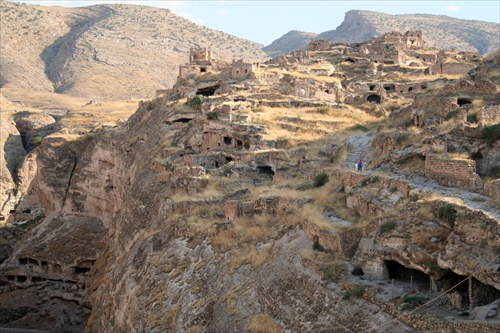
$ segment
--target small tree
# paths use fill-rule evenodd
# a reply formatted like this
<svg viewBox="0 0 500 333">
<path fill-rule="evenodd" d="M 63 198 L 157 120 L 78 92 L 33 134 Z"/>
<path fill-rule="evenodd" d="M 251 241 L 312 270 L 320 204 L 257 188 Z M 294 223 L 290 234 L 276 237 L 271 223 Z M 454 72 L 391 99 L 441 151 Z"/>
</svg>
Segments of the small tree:
<svg viewBox="0 0 500 333">
<path fill-rule="evenodd" d="M 320 187 L 321 187 L 327 183 L 328 181 L 328 175 L 323 173 L 324 174 L 319 174 L 314 177 L 313 181 L 313 185 L 315 188 Z"/>
<path fill-rule="evenodd" d="M 208 112 L 206 115 L 208 120 L 213 120 L 218 119 L 218 113 L 216 112 Z"/>
<path fill-rule="evenodd" d="M 196 95 L 190 100 L 189 105 L 193 107 L 200 107 L 203 102 L 203 96 L 201 95 Z"/>
</svg>

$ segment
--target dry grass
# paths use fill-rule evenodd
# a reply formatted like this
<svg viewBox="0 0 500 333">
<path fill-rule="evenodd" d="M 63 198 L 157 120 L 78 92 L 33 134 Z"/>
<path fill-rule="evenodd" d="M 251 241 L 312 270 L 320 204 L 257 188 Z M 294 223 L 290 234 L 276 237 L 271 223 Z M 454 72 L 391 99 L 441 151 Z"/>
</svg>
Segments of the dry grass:
<svg viewBox="0 0 500 333">
<path fill-rule="evenodd" d="M 250 333 L 280 333 L 284 332 L 283 328 L 268 314 L 262 314 L 258 315 L 255 315 L 251 317 L 246 327 L 246 331 Z"/>
<path fill-rule="evenodd" d="M 252 119 L 253 123 L 258 124 L 266 124 L 267 130 L 263 137 L 266 140 L 280 140 L 288 138 L 292 138 L 296 144 L 314 141 L 323 139 L 329 135 L 338 135 L 356 124 L 364 124 L 369 127 L 374 123 L 378 121 L 378 118 L 369 115 L 358 109 L 350 107 L 344 108 L 331 108 L 327 109 L 311 108 L 273 108 L 264 106 L 259 108 L 258 113 L 254 113 Z"/>
</svg>

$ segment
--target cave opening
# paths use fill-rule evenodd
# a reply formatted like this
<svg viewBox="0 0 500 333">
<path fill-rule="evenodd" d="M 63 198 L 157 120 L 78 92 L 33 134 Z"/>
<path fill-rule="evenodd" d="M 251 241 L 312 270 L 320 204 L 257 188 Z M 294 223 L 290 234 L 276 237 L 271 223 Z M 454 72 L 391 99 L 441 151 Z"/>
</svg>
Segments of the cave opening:
<svg viewBox="0 0 500 333">
<path fill-rule="evenodd" d="M 381 102 L 381 97 L 379 95 L 373 94 L 374 95 L 369 95 L 367 98 L 367 102 L 371 103 L 380 104 Z"/>
<path fill-rule="evenodd" d="M 226 155 L 225 159 L 226 163 L 232 162 L 234 159 L 231 157 L 227 157 Z"/>
<path fill-rule="evenodd" d="M 363 270 L 360 266 L 356 266 L 352 271 L 351 274 L 354 276 L 362 276 L 364 275 L 364 271 Z"/>
<path fill-rule="evenodd" d="M 471 99 L 465 98 L 459 98 L 457 99 L 457 103 L 460 107 L 461 106 L 472 104 L 472 103 Z"/>
<path fill-rule="evenodd" d="M 227 145 L 231 145 L 232 143 L 232 138 L 230 137 L 224 137 L 223 139 L 225 144 Z"/>
<path fill-rule="evenodd" d="M 389 279 L 393 279 L 402 282 L 412 282 L 416 284 L 421 288 L 429 290 L 430 286 L 430 279 L 428 275 L 418 270 L 405 267 L 396 261 L 387 260 L 385 263 L 388 271 Z"/>
<path fill-rule="evenodd" d="M 395 91 L 395 85 L 384 85 L 384 90 L 388 92 L 393 91 Z"/>
<path fill-rule="evenodd" d="M 273 171 L 271 166 L 258 166 L 259 173 L 262 174 L 273 176 L 274 176 L 275 172 Z"/>
<path fill-rule="evenodd" d="M 187 123 L 191 121 L 193 119 L 187 118 L 182 118 L 178 119 L 172 122 L 175 123 Z"/>
<path fill-rule="evenodd" d="M 90 268 L 86 267 L 80 267 L 76 266 L 74 270 L 76 274 L 83 274 L 89 272 L 90 272 Z"/>
<path fill-rule="evenodd" d="M 19 262 L 20 265 L 27 265 L 28 263 L 28 259 L 26 258 L 19 258 L 18 262 Z"/>
<path fill-rule="evenodd" d="M 19 283 L 23 283 L 27 281 L 27 277 L 25 276 L 20 275 L 18 276 L 17 277 L 17 282 Z"/>
<path fill-rule="evenodd" d="M 37 277 L 38 276 L 33 276 L 31 279 L 31 281 L 34 283 L 47 281 L 46 280 L 45 278 Z"/>
<path fill-rule="evenodd" d="M 203 88 L 198 89 L 196 93 L 196 95 L 201 95 L 207 97 L 215 95 L 215 91 L 219 88 L 219 85 L 214 85 L 216 86 L 211 86 Z"/>
</svg>

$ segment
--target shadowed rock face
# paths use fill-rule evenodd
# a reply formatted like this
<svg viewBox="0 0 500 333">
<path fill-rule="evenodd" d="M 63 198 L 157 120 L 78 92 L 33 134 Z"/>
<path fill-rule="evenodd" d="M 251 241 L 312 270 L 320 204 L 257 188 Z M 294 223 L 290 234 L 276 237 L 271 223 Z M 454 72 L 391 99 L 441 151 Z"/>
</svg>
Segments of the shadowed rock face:
<svg viewBox="0 0 500 333">
<path fill-rule="evenodd" d="M 397 167 L 416 154 L 422 157 L 461 141 L 465 148 L 491 144 L 476 135 L 460 140 L 432 133 L 433 127 L 417 143 L 404 143 L 407 128 L 390 129 L 381 122 L 375 131 L 361 134 L 354 125 L 367 115 L 352 106 L 370 108 L 365 99 L 355 99 L 378 85 L 357 83 L 325 85 L 325 81 L 293 77 L 291 73 L 281 78 L 274 72 L 242 83 L 227 80 L 228 89 L 204 99 L 198 108 L 179 101 L 173 90 L 154 100 L 140 103 L 136 112 L 123 124 L 94 131 L 87 137 L 72 141 L 64 136 L 50 135 L 24 160 L 18 173 L 23 196 L 14 215 L 18 226 L 32 225 L 0 268 L 0 297 L 8 315 L 4 323 L 33 328 L 37 321 L 56 322 L 54 328 L 74 332 L 142 332 L 193 331 L 228 332 L 255 331 L 263 327 L 286 331 L 327 331 L 346 332 L 359 331 L 414 332 L 426 327 L 471 332 L 491 330 L 491 322 L 473 323 L 423 319 L 398 309 L 389 295 L 388 278 L 406 279 L 413 274 L 426 286 L 426 298 L 464 276 L 471 276 L 470 285 L 449 298 L 454 307 L 481 306 L 494 301 L 499 287 L 495 261 L 498 246 L 498 209 L 489 206 L 483 194 L 459 188 L 446 188 L 425 178 L 423 161 L 412 169 L 416 174 L 405 174 Z M 378 108 L 384 108 L 386 101 L 399 98 L 410 105 L 416 96 L 390 88 Z M 178 84 L 188 94 L 207 84 L 194 74 Z M 365 163 L 362 172 L 352 173 L 352 163 L 362 158 Z M 353 104 L 330 105 L 332 98 L 341 103 L 344 95 L 350 96 Z M 312 94 L 313 89 L 335 91 L 335 97 Z M 322 62 L 313 51 L 300 61 Z M 360 68 L 345 63 L 343 69 L 351 68 L 356 78 Z M 269 122 L 251 120 L 265 112 Z M 401 112 L 402 120 L 411 120 L 411 112 Z M 338 125 L 342 140 L 335 136 Z M 265 97 L 263 109 L 258 96 Z M 29 292 L 37 296 L 28 301 Z M 15 297 L 22 305 L 12 304 Z M 375 323 L 387 323 L 382 329 Z"/>
</svg>

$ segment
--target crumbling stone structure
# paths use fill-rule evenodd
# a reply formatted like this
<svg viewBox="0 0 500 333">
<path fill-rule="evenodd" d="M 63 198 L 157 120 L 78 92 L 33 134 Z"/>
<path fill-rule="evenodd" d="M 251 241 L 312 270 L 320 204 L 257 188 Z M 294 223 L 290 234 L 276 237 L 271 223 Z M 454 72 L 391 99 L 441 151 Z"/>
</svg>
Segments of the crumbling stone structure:
<svg viewBox="0 0 500 333">
<path fill-rule="evenodd" d="M 427 156 L 425 162 L 425 173 L 427 177 L 437 180 L 442 185 L 458 187 L 464 188 L 473 191 L 477 191 L 481 190 L 483 186 L 479 176 L 476 172 L 476 162 L 473 160 L 465 160 L 440 158 L 433 156 Z"/>
<path fill-rule="evenodd" d="M 245 216 L 252 216 L 254 213 L 253 207 L 255 202 L 251 201 L 227 200 L 225 208 L 225 213 L 226 221 L 232 221 L 237 218 Z"/>
<path fill-rule="evenodd" d="M 435 74 L 444 75 L 462 75 L 467 73 L 475 67 L 469 64 L 450 62 L 439 62 L 434 65 L 429 67 L 426 71 L 427 74 L 432 75 L 437 75 Z"/>
<path fill-rule="evenodd" d="M 226 149 L 230 148 L 243 149 L 241 148 L 250 149 L 250 142 L 230 136 L 231 135 L 224 135 L 219 132 L 206 131 L 203 135 L 203 141 L 200 147 L 201 151 L 205 151 L 217 149 Z"/>
<path fill-rule="evenodd" d="M 308 51 L 321 51 L 328 50 L 330 47 L 330 43 L 326 40 L 312 40 L 308 45 L 306 49 Z"/>
<path fill-rule="evenodd" d="M 479 123 L 484 126 L 485 124 L 499 122 L 500 120 L 500 105 L 491 105 L 493 106 L 485 107 L 481 108 L 477 113 L 477 117 L 478 123 Z"/>
<path fill-rule="evenodd" d="M 205 65 L 211 65 L 212 58 L 211 57 L 211 51 L 206 48 L 191 48 L 190 51 L 189 62 L 190 64 Z"/>
</svg>

